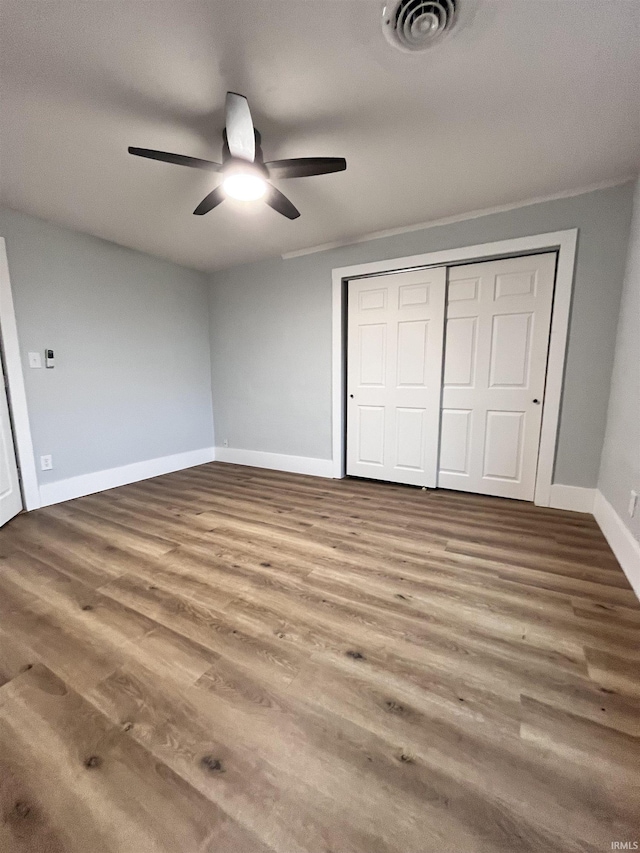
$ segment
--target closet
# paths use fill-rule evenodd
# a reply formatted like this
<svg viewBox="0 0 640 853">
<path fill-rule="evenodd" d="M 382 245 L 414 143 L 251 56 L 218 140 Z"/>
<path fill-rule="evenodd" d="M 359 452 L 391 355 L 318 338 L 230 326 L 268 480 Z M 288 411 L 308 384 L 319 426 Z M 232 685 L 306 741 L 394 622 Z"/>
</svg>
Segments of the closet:
<svg viewBox="0 0 640 853">
<path fill-rule="evenodd" d="M 555 252 L 453 266 L 402 271 L 348 281 L 347 366 L 347 474 L 373 479 L 533 500 L 544 396 L 556 260 Z"/>
</svg>

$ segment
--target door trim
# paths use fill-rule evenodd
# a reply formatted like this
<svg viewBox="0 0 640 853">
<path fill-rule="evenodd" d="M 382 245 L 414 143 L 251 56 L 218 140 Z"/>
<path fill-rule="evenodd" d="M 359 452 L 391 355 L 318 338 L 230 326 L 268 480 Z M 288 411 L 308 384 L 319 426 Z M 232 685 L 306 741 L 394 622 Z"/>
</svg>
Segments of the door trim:
<svg viewBox="0 0 640 853">
<path fill-rule="evenodd" d="M 575 263 L 578 229 L 565 230 L 452 249 L 332 269 L 332 466 L 334 478 L 343 478 L 345 474 L 346 425 L 345 334 L 346 281 L 351 278 L 432 266 L 447 266 L 546 251 L 558 251 L 554 297 L 552 311 L 547 373 L 538 458 L 534 504 L 549 507 L 557 441 Z"/>
<path fill-rule="evenodd" d="M 23 371 L 15 312 L 8 265 L 5 240 L 0 237 L 0 331 L 7 384 L 9 409 L 11 416 L 13 435 L 19 469 L 23 506 L 28 510 L 40 508 L 40 499 L 31 431 L 28 413 Z"/>
</svg>

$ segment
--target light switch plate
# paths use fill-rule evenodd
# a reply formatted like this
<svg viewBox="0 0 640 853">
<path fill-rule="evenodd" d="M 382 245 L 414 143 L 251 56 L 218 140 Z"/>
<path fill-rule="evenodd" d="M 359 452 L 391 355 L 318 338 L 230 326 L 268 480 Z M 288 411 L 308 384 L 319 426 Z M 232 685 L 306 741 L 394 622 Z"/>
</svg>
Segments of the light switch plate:
<svg viewBox="0 0 640 853">
<path fill-rule="evenodd" d="M 41 356 L 39 352 L 29 352 L 28 354 L 29 364 L 30 368 L 41 368 L 42 366 Z"/>
<path fill-rule="evenodd" d="M 636 491 L 632 490 L 630 493 L 630 499 L 628 509 L 628 514 L 630 517 L 634 517 L 637 507 L 638 495 Z"/>
</svg>

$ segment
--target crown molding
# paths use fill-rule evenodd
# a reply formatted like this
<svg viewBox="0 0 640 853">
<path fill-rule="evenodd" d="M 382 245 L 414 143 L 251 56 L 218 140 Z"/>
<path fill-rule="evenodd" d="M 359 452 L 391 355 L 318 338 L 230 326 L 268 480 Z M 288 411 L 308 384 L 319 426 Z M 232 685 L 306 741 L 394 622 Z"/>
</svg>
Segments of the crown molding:
<svg viewBox="0 0 640 853">
<path fill-rule="evenodd" d="M 356 237 L 292 251 L 282 254 L 281 258 L 285 260 L 345 247 L 374 240 L 469 220 L 546 202 L 574 197 L 596 191 L 622 185 L 637 179 L 636 175 L 631 174 L 621 178 L 603 181 L 577 189 L 569 190 L 549 195 L 536 197 L 508 204 L 486 208 L 407 226 L 372 232 Z"/>
</svg>

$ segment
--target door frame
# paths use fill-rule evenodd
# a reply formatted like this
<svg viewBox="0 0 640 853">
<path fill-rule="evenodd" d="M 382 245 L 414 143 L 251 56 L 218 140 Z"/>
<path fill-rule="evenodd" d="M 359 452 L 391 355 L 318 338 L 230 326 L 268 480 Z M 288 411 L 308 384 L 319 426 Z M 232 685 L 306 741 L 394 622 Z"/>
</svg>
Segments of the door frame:
<svg viewBox="0 0 640 853">
<path fill-rule="evenodd" d="M 552 312 L 545 393 L 543 408 L 534 501 L 536 505 L 549 506 L 558 435 L 560 412 L 577 246 L 578 228 L 523 237 L 337 268 L 332 269 L 332 469 L 334 478 L 345 478 L 346 420 L 346 284 L 349 279 L 425 267 L 446 266 L 497 259 L 556 250 L 558 255 Z"/>
<path fill-rule="evenodd" d="M 24 379 L 16 319 L 8 265 L 5 240 L 0 236 L 0 334 L 8 400 L 14 442 L 19 470 L 20 484 L 24 508 L 28 510 L 40 508 L 40 499 L 31 430 L 28 413 Z"/>
</svg>

